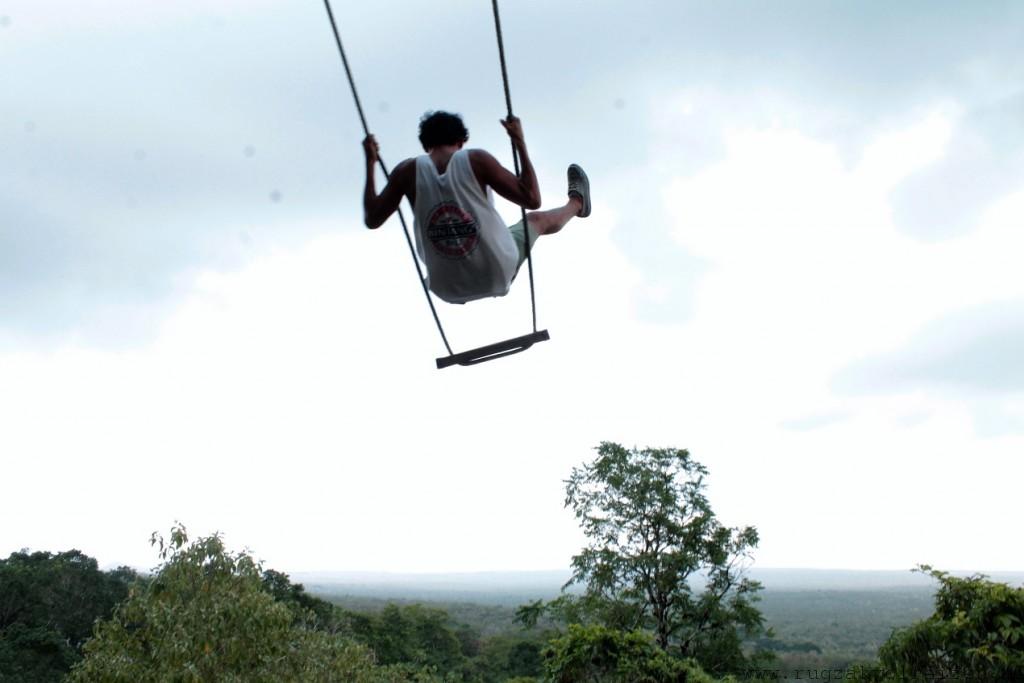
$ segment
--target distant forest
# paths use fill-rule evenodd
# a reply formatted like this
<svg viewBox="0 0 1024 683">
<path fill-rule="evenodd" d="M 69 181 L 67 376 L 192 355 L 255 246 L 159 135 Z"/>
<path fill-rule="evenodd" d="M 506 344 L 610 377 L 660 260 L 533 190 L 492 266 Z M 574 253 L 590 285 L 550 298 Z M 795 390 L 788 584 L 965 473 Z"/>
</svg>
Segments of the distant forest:
<svg viewBox="0 0 1024 683">
<path fill-rule="evenodd" d="M 895 631 L 927 617 L 934 608 L 935 590 L 933 586 L 879 588 L 868 590 L 846 589 L 816 590 L 774 590 L 767 588 L 762 592 L 759 607 L 774 635 L 749 640 L 743 644 L 748 649 L 763 648 L 776 653 L 778 667 L 786 669 L 841 669 L 874 660 L 880 648 Z M 322 583 L 309 588 L 313 594 L 346 610 L 359 613 L 378 614 L 389 606 L 419 605 L 444 611 L 452 624 L 468 626 L 480 638 L 522 635 L 523 629 L 516 617 L 517 608 L 502 605 L 503 595 L 490 599 L 481 595 L 482 603 L 455 600 L 394 598 L 382 593 L 373 596 L 347 594 L 345 586 L 332 587 Z"/>
<path fill-rule="evenodd" d="M 566 481 L 566 503 L 581 525 L 588 542 L 572 559 L 570 591 L 524 598 L 519 605 L 397 600 L 344 594 L 321 585 L 314 592 L 244 553 L 229 550 L 220 535 L 192 538 L 181 524 L 150 538 L 161 563 L 147 574 L 129 568 L 101 571 L 95 559 L 76 550 L 55 553 L 22 551 L 0 560 L 0 683 L 197 681 L 218 682 L 335 681 L 353 683 L 725 683 L 747 680 L 854 680 L 878 683 L 945 681 L 1024 681 L 1024 588 L 978 575 L 955 576 L 922 564 L 916 571 L 931 581 L 927 587 L 853 590 L 767 590 L 748 572 L 759 538 L 755 526 L 727 527 L 720 523 L 704 494 L 708 472 L 683 449 L 633 449 L 602 442 L 595 459 L 574 469 Z"/>
</svg>

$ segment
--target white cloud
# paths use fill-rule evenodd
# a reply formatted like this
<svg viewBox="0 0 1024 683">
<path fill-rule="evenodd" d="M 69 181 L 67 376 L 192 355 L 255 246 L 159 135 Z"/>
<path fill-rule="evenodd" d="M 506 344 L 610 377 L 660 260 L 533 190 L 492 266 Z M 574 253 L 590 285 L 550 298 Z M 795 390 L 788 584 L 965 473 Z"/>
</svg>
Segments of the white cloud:
<svg viewBox="0 0 1024 683">
<path fill-rule="evenodd" d="M 589 168 L 595 193 L 595 215 L 540 243 L 536 255 L 540 323 L 553 337 L 524 354 L 469 369 L 433 370 L 440 347 L 397 224 L 371 234 L 354 224 L 356 128 L 319 6 L 277 22 L 278 2 L 235 25 L 237 2 L 221 6 L 226 24 L 209 8 L 116 2 L 78 4 L 44 25 L 39 3 L 19 3 L 5 35 L 23 65 L 74 24 L 80 42 L 121 35 L 62 70 L 19 71 L 16 107 L 0 107 L 0 130 L 35 164 L 1 169 L 26 206 L 52 214 L 64 231 L 88 219 L 88 243 L 115 261 L 88 258 L 91 278 L 73 267 L 42 277 L 49 238 L 32 232 L 36 251 L 13 249 L 17 284 L 59 282 L 86 319 L 96 314 L 77 297 L 106 282 L 116 298 L 137 292 L 157 330 L 143 346 L 98 349 L 61 334 L 48 352 L 20 338 L 0 353 L 0 442 L 5 468 L 0 554 L 14 549 L 79 547 L 105 561 L 153 562 L 145 538 L 178 517 L 199 533 L 219 528 L 281 569 L 471 570 L 558 567 L 580 546 L 575 523 L 562 508 L 562 480 L 599 440 L 686 447 L 711 468 L 712 501 L 725 522 L 762 529 L 761 565 L 906 567 L 925 560 L 947 567 L 1020 569 L 1024 558 L 1002 541 L 1011 532 L 1021 438 L 994 425 L 989 439 L 975 434 L 979 420 L 1008 425 L 1022 416 L 1014 401 L 965 402 L 960 394 L 835 395 L 830 379 L 855 359 L 897 352 L 933 319 L 993 300 L 1024 297 L 1019 265 L 1024 187 L 985 209 L 973 231 L 933 245 L 907 238 L 893 219 L 893 192 L 910 177 L 956 156 L 958 124 L 976 102 L 961 94 L 1013 93 L 1011 69 L 985 82 L 1004 40 L 964 72 L 963 56 L 980 49 L 962 41 L 938 63 L 900 59 L 907 46 L 883 38 L 921 20 L 906 9 L 890 23 L 875 15 L 856 33 L 808 9 L 798 21 L 720 36 L 732 18 L 705 9 L 682 29 L 653 9 L 627 28 L 643 49 L 617 54 L 589 35 L 530 38 L 558 49 L 516 52 L 514 76 L 548 205 L 564 197 L 563 166 L 577 160 Z M 490 113 L 502 109 L 494 64 L 466 60 L 464 82 L 437 85 L 401 71 L 424 46 L 413 40 L 381 55 L 375 33 L 354 31 L 352 50 L 367 67 L 358 73 L 387 149 L 416 151 L 408 127 L 428 99 L 464 101 L 477 145 L 506 149 Z M 138 100 L 135 73 L 92 69 L 117 62 L 127 36 L 162 35 L 170 55 L 222 43 L 222 28 L 236 49 L 222 72 L 203 61 L 167 62 L 166 99 Z M 528 332 L 529 307 L 524 279 L 507 300 L 440 309 L 454 346 L 461 349 Z M 110 198 L 136 181 L 167 211 L 130 212 Z M 493 49 L 492 36 L 472 31 L 472 45 L 447 46 L 439 62 Z M 843 41 L 887 49 L 873 60 L 829 42 L 841 26 Z M 509 36 L 524 36 L 529 12 L 574 11 L 531 6 L 509 18 Z M 139 140 L 121 130 L 159 135 L 143 163 L 131 159 Z M 107 112 L 87 108 L 94 90 L 128 101 Z M 360 24 L 376 25 L 395 5 L 361 7 Z M 153 300 L 170 281 L 181 295 L 158 314 Z M 922 47 L 953 44 L 937 29 L 914 37 Z M 552 61 L 592 64 L 603 67 L 546 74 Z M 147 176 L 165 147 L 181 151 L 159 174 Z M 55 290 L 41 288 L 29 309 L 47 312 Z M 75 166 L 50 163 L 66 149 L 85 150 Z M 95 169 L 121 156 L 126 162 L 107 178 Z M 87 73 L 106 77 L 52 80 L 36 76 Z M 929 21 L 961 27 L 957 18 L 930 12 Z M 312 37 L 305 42 L 271 39 L 278 31 Z M 269 190 L 282 189 L 285 200 L 269 211 Z M 587 17 L 599 27 L 623 10 Z M 489 24 L 455 11 L 461 26 Z M 152 260 L 123 248 L 130 243 L 151 250 Z M 155 124 L 147 113 L 178 106 Z M 113 8 L 125 11 L 123 25 L 110 24 Z M 23 128 L 40 111 L 33 138 Z M 781 62 L 763 59 L 784 46 Z"/>
<path fill-rule="evenodd" d="M 989 519 L 1007 518 L 1007 500 L 976 492 L 989 489 L 992 469 L 1009 466 L 1019 437 L 978 443 L 973 427 L 973 409 L 958 396 L 912 395 L 860 400 L 831 394 L 831 376 L 855 358 L 905 343 L 921 325 L 953 306 L 984 302 L 1022 290 L 1010 255 L 1020 250 L 1016 200 L 1008 198 L 983 219 L 976 233 L 939 245 L 919 245 L 901 234 L 890 218 L 888 191 L 910 172 L 940 157 L 949 138 L 950 120 L 937 110 L 907 128 L 873 139 L 858 162 L 848 167 L 835 147 L 788 128 L 750 129 L 726 132 L 724 158 L 707 169 L 674 179 L 662 196 L 674 219 L 674 235 L 683 248 L 711 264 L 696 292 L 694 317 L 674 336 L 676 361 L 681 390 L 672 399 L 696 456 L 711 464 L 714 494 L 732 523 L 757 523 L 764 536 L 761 560 L 767 564 L 898 568 L 926 560 L 949 566 L 1014 567 L 1024 559 L 996 542 L 999 532 L 975 537 L 955 506 L 936 510 L 944 496 L 954 496 Z M 777 425 L 824 412 L 844 417 L 810 432 L 780 433 Z M 953 461 L 966 450 L 979 460 L 966 472 Z M 955 277 L 983 264 L 978 277 Z M 665 158 L 682 150 L 665 144 Z"/>
<path fill-rule="evenodd" d="M 601 381 L 590 368 L 619 342 L 626 300 L 615 281 L 602 280 L 600 274 L 623 271 L 607 239 L 607 220 L 596 216 L 538 244 L 542 320 L 551 320 L 553 340 L 515 358 L 471 369 L 433 370 L 433 357 L 441 352 L 396 224 L 379 231 L 337 235 L 267 255 L 239 272 L 204 274 L 149 348 L 120 352 L 67 348 L 51 353 L 22 353 L 3 356 L 0 414 L 4 416 L 4 450 L 17 465 L 10 476 L 22 484 L 3 499 L 4 517 L 52 499 L 56 514 L 22 520 L 6 544 L 51 547 L 74 543 L 108 561 L 146 562 L 148 533 L 180 519 L 204 532 L 218 527 L 283 566 L 301 568 L 441 569 L 558 566 L 567 561 L 565 538 L 575 533 L 569 519 L 552 526 L 550 503 L 560 504 L 560 480 L 592 440 L 553 435 L 553 425 L 572 425 L 613 408 L 576 405 L 581 384 Z M 452 338 L 465 343 L 467 331 L 486 341 L 522 333 L 529 319 L 522 282 L 514 300 L 460 310 L 444 305 L 441 316 L 457 322 Z"/>
<path fill-rule="evenodd" d="M 5 354 L 0 362 L 4 447 L 19 485 L 3 501 L 2 515 L 8 519 L 46 498 L 53 513 L 20 520 L 1 548 L 79 546 L 107 561 L 151 562 L 147 534 L 180 518 L 198 531 L 221 529 L 282 569 L 474 570 L 564 566 L 579 544 L 578 530 L 563 506 L 561 482 L 599 440 L 687 447 L 711 468 L 711 496 L 725 523 L 758 525 L 764 538 L 759 556 L 762 565 L 905 567 L 922 560 L 953 567 L 1017 568 L 1023 559 L 992 543 L 1001 532 L 971 535 L 960 513 L 965 505 L 993 520 L 1009 519 L 1006 469 L 1019 440 L 1009 436 L 975 440 L 969 410 L 954 400 L 925 395 L 858 398 L 834 397 L 827 386 L 833 373 L 861 353 L 898 344 L 950 301 L 976 300 L 1009 283 L 1011 259 L 1004 255 L 1018 213 L 1011 199 L 991 214 L 980 231 L 955 243 L 921 246 L 901 236 L 886 217 L 886 185 L 864 170 L 882 159 L 901 159 L 904 173 L 942 150 L 943 119 L 930 116 L 873 144 L 859 166 L 847 167 L 833 148 L 791 129 L 743 130 L 727 135 L 727 156 L 705 171 L 670 181 L 664 192 L 680 243 L 712 264 L 697 292 L 693 318 L 683 326 L 638 323 L 632 294 L 645 275 L 615 247 L 614 230 L 632 227 L 629 208 L 597 199 L 594 216 L 540 242 L 536 253 L 540 319 L 553 338 L 522 355 L 469 369 L 434 370 L 432 360 L 441 350 L 396 223 L 372 233 L 349 225 L 300 247 L 270 251 L 239 271 L 202 273 L 149 347 L 119 352 L 79 349 Z M 457 350 L 525 332 L 530 312 L 524 280 L 508 299 L 440 310 Z M 780 422 L 838 410 L 850 417 L 804 433 L 780 428 Z M 944 282 L 964 253 L 994 262 L 970 282 Z M 957 460 L 967 451 L 981 464 L 964 469 Z M 297 226 L 313 234 L 336 226 Z M 918 149 L 912 159 L 893 149 Z M 953 495 L 960 506 L 940 506 Z"/>
</svg>

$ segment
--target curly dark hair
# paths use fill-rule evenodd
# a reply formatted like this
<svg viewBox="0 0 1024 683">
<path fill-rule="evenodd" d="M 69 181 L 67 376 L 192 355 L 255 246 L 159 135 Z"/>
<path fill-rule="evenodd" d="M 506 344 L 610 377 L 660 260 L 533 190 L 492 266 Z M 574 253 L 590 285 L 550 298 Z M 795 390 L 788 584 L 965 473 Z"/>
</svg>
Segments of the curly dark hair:
<svg viewBox="0 0 1024 683">
<path fill-rule="evenodd" d="M 419 127 L 419 139 L 425 151 L 444 145 L 454 145 L 468 141 L 469 137 L 469 131 L 465 126 L 460 115 L 442 111 L 428 111 L 421 117 Z"/>
</svg>

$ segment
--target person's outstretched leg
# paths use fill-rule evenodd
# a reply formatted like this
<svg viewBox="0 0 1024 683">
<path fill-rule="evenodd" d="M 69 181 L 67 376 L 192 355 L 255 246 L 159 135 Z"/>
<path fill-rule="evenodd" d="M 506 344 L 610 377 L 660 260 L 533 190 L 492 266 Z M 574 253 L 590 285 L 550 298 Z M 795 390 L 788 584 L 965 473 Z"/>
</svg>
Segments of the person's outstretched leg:
<svg viewBox="0 0 1024 683">
<path fill-rule="evenodd" d="M 527 217 L 530 226 L 538 236 L 556 233 L 564 227 L 575 216 L 585 217 L 590 215 L 589 181 L 584 171 L 577 164 L 571 164 L 568 170 L 568 187 L 569 201 L 563 206 L 553 210 L 530 212 Z"/>
<path fill-rule="evenodd" d="M 554 209 L 542 211 L 528 212 L 527 217 L 529 225 L 537 235 L 547 235 L 555 233 L 562 229 L 573 217 L 577 216 L 583 205 L 582 199 L 574 196 L 570 198 L 564 206 Z"/>
</svg>

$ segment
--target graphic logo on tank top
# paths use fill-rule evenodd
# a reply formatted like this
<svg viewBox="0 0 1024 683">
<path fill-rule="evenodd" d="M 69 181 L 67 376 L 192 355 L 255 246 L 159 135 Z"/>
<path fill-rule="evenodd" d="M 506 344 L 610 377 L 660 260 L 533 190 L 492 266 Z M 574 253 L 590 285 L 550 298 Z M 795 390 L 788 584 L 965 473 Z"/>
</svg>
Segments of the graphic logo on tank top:
<svg viewBox="0 0 1024 683">
<path fill-rule="evenodd" d="M 476 248 L 479 242 L 479 230 L 476 222 L 472 216 L 455 204 L 446 202 L 440 204 L 431 210 L 427 224 L 426 235 L 436 252 L 443 257 L 450 259 L 458 259 L 466 257 Z"/>
</svg>

